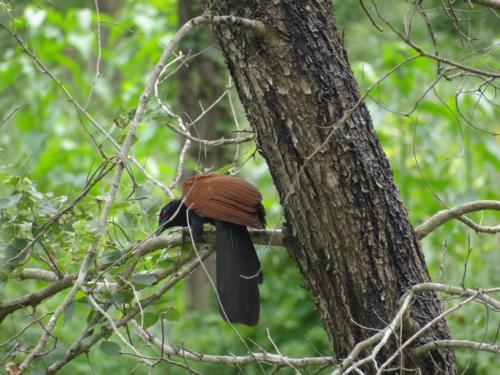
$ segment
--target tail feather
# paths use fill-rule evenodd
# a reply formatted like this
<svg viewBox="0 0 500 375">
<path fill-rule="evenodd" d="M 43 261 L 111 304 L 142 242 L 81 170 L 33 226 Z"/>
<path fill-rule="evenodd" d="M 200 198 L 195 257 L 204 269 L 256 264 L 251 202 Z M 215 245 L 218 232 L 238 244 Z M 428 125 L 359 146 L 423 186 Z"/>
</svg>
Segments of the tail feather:
<svg viewBox="0 0 500 375">
<path fill-rule="evenodd" d="M 263 275 L 258 257 L 246 227 L 230 223 L 216 221 L 216 240 L 214 245 L 217 253 L 216 265 L 217 269 L 217 290 L 220 300 L 221 315 L 226 320 L 232 323 L 239 323 L 247 325 L 254 325 L 258 323 L 260 310 L 259 284 L 263 282 Z"/>
</svg>

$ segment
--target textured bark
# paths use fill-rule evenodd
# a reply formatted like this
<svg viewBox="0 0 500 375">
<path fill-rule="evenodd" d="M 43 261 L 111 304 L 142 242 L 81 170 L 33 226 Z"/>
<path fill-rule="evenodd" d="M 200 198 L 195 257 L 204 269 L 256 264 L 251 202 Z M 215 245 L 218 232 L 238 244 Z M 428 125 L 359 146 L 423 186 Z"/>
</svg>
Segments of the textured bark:
<svg viewBox="0 0 500 375">
<path fill-rule="evenodd" d="M 381 328 L 394 316 L 400 298 L 408 286 L 427 281 L 429 277 L 421 251 L 394 183 L 390 166 L 375 134 L 370 116 L 364 104 L 359 105 L 342 124 L 335 123 L 360 100 L 360 95 L 337 31 L 330 2 L 281 0 L 268 1 L 212 0 L 201 3 L 214 15 L 231 15 L 262 20 L 269 30 L 262 36 L 237 25 L 217 26 L 213 29 L 250 121 L 256 132 L 260 151 L 267 161 L 275 184 L 280 194 L 286 221 L 284 228 L 288 252 L 296 261 L 321 316 L 335 355 L 342 358 L 360 341 L 374 332 L 362 327 Z M 453 374 L 457 372 L 453 351 L 439 348 L 426 362 L 418 364 L 425 374 L 447 373 Z M 413 303 L 411 316 L 420 326 L 439 314 L 439 305 L 428 296 Z M 449 338 L 445 322 L 439 322 L 419 342 Z M 396 343 L 392 344 L 379 355 L 382 361 L 394 350 Z M 410 368 L 416 365 L 409 360 L 404 364 Z"/>
</svg>

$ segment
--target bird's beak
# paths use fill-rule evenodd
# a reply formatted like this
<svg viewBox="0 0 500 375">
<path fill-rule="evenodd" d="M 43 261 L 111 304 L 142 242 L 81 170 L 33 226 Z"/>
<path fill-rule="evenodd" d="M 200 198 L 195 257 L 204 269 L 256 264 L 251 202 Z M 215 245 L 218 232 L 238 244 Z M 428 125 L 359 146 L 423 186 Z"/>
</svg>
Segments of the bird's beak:
<svg viewBox="0 0 500 375">
<path fill-rule="evenodd" d="M 158 237 L 166 228 L 165 229 L 166 223 L 162 223 L 156 231 L 155 233 L 155 237 Z"/>
</svg>

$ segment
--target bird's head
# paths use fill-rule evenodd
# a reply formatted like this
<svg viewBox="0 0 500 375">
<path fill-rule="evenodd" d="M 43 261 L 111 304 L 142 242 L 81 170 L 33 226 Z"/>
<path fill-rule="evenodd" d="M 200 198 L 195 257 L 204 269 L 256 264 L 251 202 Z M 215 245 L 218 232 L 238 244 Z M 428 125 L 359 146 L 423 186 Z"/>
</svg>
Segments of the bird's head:
<svg viewBox="0 0 500 375">
<path fill-rule="evenodd" d="M 159 226 L 156 232 L 156 236 L 160 235 L 165 229 L 177 226 L 187 227 L 186 211 L 186 207 L 179 198 L 170 202 L 161 209 L 159 216 Z"/>
</svg>

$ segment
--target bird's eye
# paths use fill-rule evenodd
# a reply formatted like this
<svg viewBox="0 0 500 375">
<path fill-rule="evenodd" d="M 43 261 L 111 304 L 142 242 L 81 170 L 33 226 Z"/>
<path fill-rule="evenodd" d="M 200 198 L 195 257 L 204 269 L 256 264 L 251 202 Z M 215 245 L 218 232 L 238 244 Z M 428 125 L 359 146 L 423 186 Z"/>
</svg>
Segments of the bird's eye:
<svg viewBox="0 0 500 375">
<path fill-rule="evenodd" d="M 162 210 L 160 214 L 161 217 L 164 218 L 167 216 L 167 210 Z"/>
</svg>

